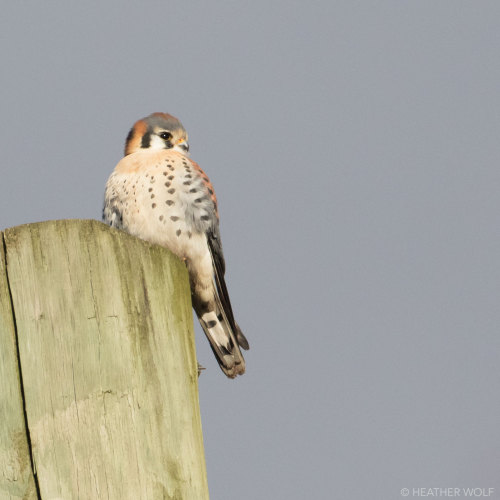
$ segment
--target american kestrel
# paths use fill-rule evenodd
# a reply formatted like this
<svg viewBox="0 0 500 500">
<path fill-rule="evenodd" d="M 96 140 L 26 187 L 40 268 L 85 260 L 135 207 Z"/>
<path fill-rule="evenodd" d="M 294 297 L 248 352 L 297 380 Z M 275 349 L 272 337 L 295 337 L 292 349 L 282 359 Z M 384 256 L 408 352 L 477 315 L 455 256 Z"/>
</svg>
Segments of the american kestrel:
<svg viewBox="0 0 500 500">
<path fill-rule="evenodd" d="M 126 138 L 124 158 L 118 163 L 106 184 L 103 219 L 106 223 L 147 241 L 166 247 L 186 262 L 189 273 L 193 307 L 221 368 L 228 377 L 233 378 L 245 372 L 245 362 L 239 347 L 249 349 L 248 342 L 235 321 L 224 278 L 225 264 L 219 230 L 219 217 L 216 198 L 213 187 L 207 176 L 197 164 L 189 158 L 188 135 L 180 121 L 171 115 L 163 113 L 155 113 L 136 122 Z"/>
</svg>

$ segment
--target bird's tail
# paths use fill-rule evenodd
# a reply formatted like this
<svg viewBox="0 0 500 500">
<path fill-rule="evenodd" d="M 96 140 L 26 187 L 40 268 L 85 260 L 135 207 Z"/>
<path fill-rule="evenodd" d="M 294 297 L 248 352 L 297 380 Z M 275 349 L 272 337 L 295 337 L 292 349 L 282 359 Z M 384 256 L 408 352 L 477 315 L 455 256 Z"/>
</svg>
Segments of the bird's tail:
<svg viewBox="0 0 500 500">
<path fill-rule="evenodd" d="M 212 260 L 214 272 L 214 300 L 210 302 L 209 309 L 200 310 L 195 306 L 196 311 L 202 327 L 209 341 L 218 362 L 222 370 L 230 379 L 245 373 L 245 361 L 241 352 L 240 347 L 246 350 L 250 349 L 248 342 L 235 320 L 224 277 L 224 266 L 220 255 L 214 247 L 214 241 L 209 237 L 207 240 Z"/>
<path fill-rule="evenodd" d="M 215 310 L 204 312 L 198 315 L 200 323 L 210 343 L 212 349 L 222 371 L 230 378 L 234 378 L 238 375 L 242 375 L 245 371 L 245 362 L 239 346 L 248 349 L 248 342 L 236 323 L 234 329 L 230 323 L 217 295 L 216 294 L 215 301 L 216 305 Z"/>
</svg>

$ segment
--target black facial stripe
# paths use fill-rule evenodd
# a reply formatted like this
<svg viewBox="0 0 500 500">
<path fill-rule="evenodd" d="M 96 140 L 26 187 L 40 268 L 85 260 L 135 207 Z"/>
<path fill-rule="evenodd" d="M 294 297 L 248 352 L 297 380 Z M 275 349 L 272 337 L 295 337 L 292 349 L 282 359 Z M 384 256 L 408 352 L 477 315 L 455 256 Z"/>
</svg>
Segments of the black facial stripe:
<svg viewBox="0 0 500 500">
<path fill-rule="evenodd" d="M 127 136 L 126 140 L 126 144 L 128 144 L 132 138 L 134 133 L 134 130 L 135 129 L 131 128 Z"/>
<path fill-rule="evenodd" d="M 151 143 L 151 132 L 147 131 L 143 136 L 141 142 L 141 148 L 149 148 Z"/>
</svg>

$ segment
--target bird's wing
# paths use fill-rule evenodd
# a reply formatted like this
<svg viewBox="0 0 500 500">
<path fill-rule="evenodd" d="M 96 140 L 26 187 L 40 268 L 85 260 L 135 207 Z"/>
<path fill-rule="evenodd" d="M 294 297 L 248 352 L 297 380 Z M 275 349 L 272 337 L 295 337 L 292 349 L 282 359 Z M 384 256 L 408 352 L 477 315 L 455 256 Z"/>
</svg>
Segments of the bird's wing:
<svg viewBox="0 0 500 500">
<path fill-rule="evenodd" d="M 226 318 L 229 325 L 237 340 L 237 342 L 243 349 L 248 350 L 249 346 L 248 341 L 235 321 L 229 296 L 224 278 L 225 272 L 225 264 L 219 230 L 217 226 L 213 226 L 206 234 L 208 246 L 211 254 L 214 272 L 214 276 L 217 289 L 217 293 L 220 304 L 221 310 Z"/>
</svg>

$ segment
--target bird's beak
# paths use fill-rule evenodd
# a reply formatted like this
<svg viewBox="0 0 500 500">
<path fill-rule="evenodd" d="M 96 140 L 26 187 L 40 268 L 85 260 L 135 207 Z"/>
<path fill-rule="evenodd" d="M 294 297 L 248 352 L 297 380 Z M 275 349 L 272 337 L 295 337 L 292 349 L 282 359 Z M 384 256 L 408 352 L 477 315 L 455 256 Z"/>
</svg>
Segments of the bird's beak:
<svg viewBox="0 0 500 500">
<path fill-rule="evenodd" d="M 173 149 L 178 151 L 182 153 L 183 154 L 187 155 L 189 151 L 189 146 L 188 142 L 184 139 L 180 139 L 176 144 Z"/>
</svg>

